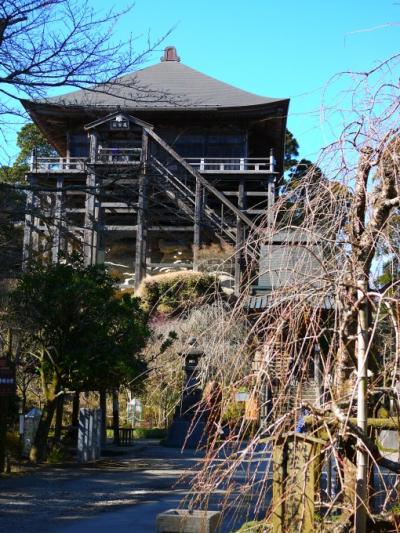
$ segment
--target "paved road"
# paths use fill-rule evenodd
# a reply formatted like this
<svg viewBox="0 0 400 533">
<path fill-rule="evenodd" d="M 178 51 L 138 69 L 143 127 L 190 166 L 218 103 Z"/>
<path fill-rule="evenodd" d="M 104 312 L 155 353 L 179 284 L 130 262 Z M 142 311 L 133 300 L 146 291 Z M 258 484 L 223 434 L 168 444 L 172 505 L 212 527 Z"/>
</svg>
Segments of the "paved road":
<svg viewBox="0 0 400 533">
<path fill-rule="evenodd" d="M 47 467 L 22 477 L 0 480 L 0 531 L 20 533 L 98 533 L 114 531 L 120 533 L 153 533 L 155 529 L 155 518 L 158 513 L 177 506 L 187 494 L 190 476 L 202 460 L 202 455 L 189 449 L 184 451 L 158 446 L 154 442 L 131 449 L 125 448 L 122 455 L 106 459 L 92 466 Z M 233 505 L 227 514 L 221 532 L 226 533 L 236 529 L 232 524 L 234 519 L 236 526 L 246 520 L 248 511 L 252 506 L 248 500 L 244 505 Z M 208 508 L 217 509 L 225 495 L 223 489 L 212 497 Z M 236 475 L 239 484 L 244 481 L 245 474 L 243 470 Z M 262 474 L 259 463 L 256 467 Z M 229 498 L 235 499 L 235 492 Z"/>
</svg>

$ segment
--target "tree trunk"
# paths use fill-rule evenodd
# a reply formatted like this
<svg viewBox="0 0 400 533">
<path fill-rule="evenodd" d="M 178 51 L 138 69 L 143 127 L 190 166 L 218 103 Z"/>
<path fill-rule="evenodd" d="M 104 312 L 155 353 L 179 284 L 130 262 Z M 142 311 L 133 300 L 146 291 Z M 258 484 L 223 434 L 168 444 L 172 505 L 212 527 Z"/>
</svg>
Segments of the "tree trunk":
<svg viewBox="0 0 400 533">
<path fill-rule="evenodd" d="M 57 399 L 56 414 L 55 422 L 54 441 L 55 443 L 59 443 L 61 441 L 62 425 L 63 419 L 64 403 L 65 397 L 64 395 L 60 395 Z"/>
<path fill-rule="evenodd" d="M 359 300 L 364 299 L 360 306 L 358 313 L 357 350 L 357 425 L 366 435 L 367 431 L 367 379 L 368 331 L 368 303 L 365 297 L 368 288 L 365 280 L 358 281 L 358 296 Z M 355 516 L 355 529 L 357 533 L 364 533 L 366 530 L 366 520 L 367 516 L 366 509 L 368 504 L 367 495 L 368 471 L 368 454 L 364 447 L 362 442 L 358 438 L 357 454 L 356 458 L 357 470 L 356 498 L 355 507 L 356 511 Z"/>
<path fill-rule="evenodd" d="M 0 397 L 0 474 L 4 472 L 6 467 L 6 443 L 7 421 L 8 412 L 9 398 L 8 397 Z"/>
<path fill-rule="evenodd" d="M 119 392 L 118 390 L 114 390 L 112 394 L 113 408 L 113 439 L 114 445 L 119 445 Z"/>
<path fill-rule="evenodd" d="M 30 460 L 36 463 L 41 462 L 45 460 L 47 455 L 47 444 L 48 436 L 54 414 L 57 404 L 57 398 L 49 401 L 44 405 L 41 420 L 40 420 L 35 440 L 30 452 Z"/>
<path fill-rule="evenodd" d="M 101 446 L 105 446 L 107 439 L 107 397 L 105 389 L 98 392 L 100 397 L 99 401 L 99 405 L 101 410 Z"/>
<path fill-rule="evenodd" d="M 80 399 L 80 395 L 79 391 L 76 391 L 74 396 L 73 399 L 72 409 L 71 424 L 74 428 L 78 428 L 79 424 L 79 419 Z"/>
</svg>

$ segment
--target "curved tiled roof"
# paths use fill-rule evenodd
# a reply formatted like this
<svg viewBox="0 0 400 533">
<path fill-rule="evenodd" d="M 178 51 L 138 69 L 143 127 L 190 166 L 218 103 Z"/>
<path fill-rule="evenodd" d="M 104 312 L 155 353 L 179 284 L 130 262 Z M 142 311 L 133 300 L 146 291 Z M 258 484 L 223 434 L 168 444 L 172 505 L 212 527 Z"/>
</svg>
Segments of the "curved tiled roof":
<svg viewBox="0 0 400 533">
<path fill-rule="evenodd" d="M 118 106 L 135 109 L 175 109 L 184 108 L 197 109 L 243 107 L 263 105 L 281 101 L 286 99 L 272 98 L 256 95 L 240 89 L 206 75 L 181 63 L 176 60 L 164 60 L 159 63 L 119 78 L 111 84 L 98 86 L 92 90 L 86 89 L 75 91 L 68 94 L 46 99 L 47 103 L 66 105 L 113 107 Z"/>
</svg>

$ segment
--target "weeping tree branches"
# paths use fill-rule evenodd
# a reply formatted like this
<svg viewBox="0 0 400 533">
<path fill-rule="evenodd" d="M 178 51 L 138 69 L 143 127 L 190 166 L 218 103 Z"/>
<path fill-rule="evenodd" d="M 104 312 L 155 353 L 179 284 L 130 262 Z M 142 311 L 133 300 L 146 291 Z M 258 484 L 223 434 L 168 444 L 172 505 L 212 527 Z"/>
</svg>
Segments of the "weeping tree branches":
<svg viewBox="0 0 400 533">
<path fill-rule="evenodd" d="M 230 357 L 230 388 L 245 384 L 249 397 L 259 402 L 260 424 L 248 431 L 252 423 L 244 416 L 225 442 L 215 436 L 209 451 L 210 461 L 198 475 L 196 489 L 205 488 L 206 492 L 223 485 L 234 491 L 235 479 L 240 468 L 245 470 L 246 487 L 243 492 L 260 495 L 258 501 L 251 500 L 252 512 L 262 508 L 263 500 L 271 489 L 268 461 L 257 455 L 261 445 L 270 450 L 285 432 L 303 427 L 305 406 L 325 426 L 334 418 L 341 434 L 351 434 L 346 462 L 352 464 L 353 474 L 348 479 L 340 474 L 343 457 L 336 438 L 330 433 L 325 452 L 338 467 L 338 485 L 333 494 L 324 494 L 330 509 L 355 518 L 356 530 L 365 532 L 367 517 L 371 511 L 367 494 L 369 460 L 375 464 L 375 477 L 384 480 L 388 506 L 390 492 L 383 468 L 399 473 L 399 465 L 384 455 L 367 430 L 368 422 L 383 403 L 392 418 L 396 416 L 398 372 L 399 321 L 398 316 L 398 276 L 393 276 L 380 288 L 381 268 L 389 261 L 399 265 L 400 256 L 397 236 L 400 181 L 399 87 L 388 80 L 399 68 L 396 57 L 389 70 L 386 63 L 380 69 L 356 75 L 356 87 L 340 110 L 340 114 L 350 119 L 339 139 L 324 150 L 316 163 L 323 173 L 318 180 L 310 173 L 303 176 L 300 183 L 277 201 L 273 211 L 259 223 L 261 229 L 250 236 L 244 250 L 248 249 L 248 284 L 231 312 L 230 324 L 245 316 L 248 321 L 247 333 Z M 231 460 L 215 474 L 212 459 L 226 454 Z M 255 267 L 254 250 L 259 250 L 259 265 Z M 240 372 L 251 367 L 246 380 Z M 374 394 L 382 389 L 386 394 Z M 262 444 L 268 434 L 268 444 Z"/>
</svg>

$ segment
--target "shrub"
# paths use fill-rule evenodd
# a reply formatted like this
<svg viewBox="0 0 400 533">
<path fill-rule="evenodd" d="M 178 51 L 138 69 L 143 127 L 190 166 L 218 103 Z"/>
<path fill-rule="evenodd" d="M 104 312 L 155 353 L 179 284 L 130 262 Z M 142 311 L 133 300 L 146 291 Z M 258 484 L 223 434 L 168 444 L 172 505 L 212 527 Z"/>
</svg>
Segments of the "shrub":
<svg viewBox="0 0 400 533">
<path fill-rule="evenodd" d="M 63 446 L 61 445 L 54 445 L 51 449 L 49 453 L 48 452 L 47 461 L 48 463 L 53 464 L 62 463 L 70 459 L 70 454 L 68 450 Z"/>
<path fill-rule="evenodd" d="M 162 439 L 166 437 L 166 430 L 161 428 L 136 428 L 134 431 L 134 437 L 137 439 Z"/>
<path fill-rule="evenodd" d="M 185 271 L 162 274 L 146 278 L 139 289 L 138 294 L 142 300 L 143 305 L 146 311 L 151 312 L 157 311 L 163 313 L 171 313 L 192 307 L 215 299 L 216 295 L 222 293 L 219 281 L 214 275 L 199 272 Z"/>
<path fill-rule="evenodd" d="M 17 432 L 7 432 L 6 437 L 6 450 L 11 459 L 17 460 L 17 461 L 21 459 L 22 453 L 22 445 L 20 437 Z"/>
</svg>

